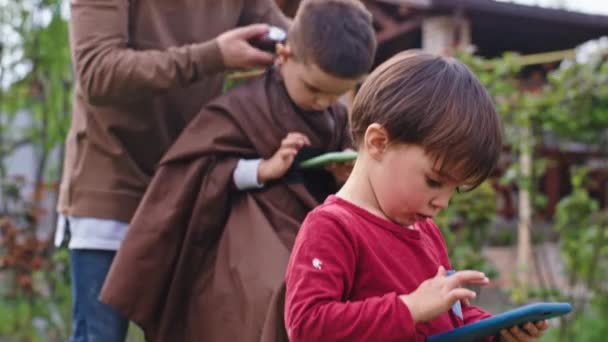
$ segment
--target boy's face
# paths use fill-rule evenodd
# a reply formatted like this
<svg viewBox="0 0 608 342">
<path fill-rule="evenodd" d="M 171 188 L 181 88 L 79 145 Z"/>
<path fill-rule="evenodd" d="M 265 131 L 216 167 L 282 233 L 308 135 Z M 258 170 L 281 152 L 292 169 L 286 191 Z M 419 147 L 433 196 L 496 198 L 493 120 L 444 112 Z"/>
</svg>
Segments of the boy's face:
<svg viewBox="0 0 608 342">
<path fill-rule="evenodd" d="M 388 144 L 388 135 L 383 137 L 376 137 L 375 146 L 365 146 L 369 173 L 369 181 L 373 191 L 378 209 L 390 220 L 404 226 L 409 226 L 419 221 L 434 217 L 441 210 L 447 207 L 450 199 L 456 189 L 459 185 L 439 175 L 436 171 L 435 159 L 426 154 L 421 146 L 397 143 Z M 379 130 L 383 130 L 380 125 L 374 124 L 378 126 Z M 363 143 L 369 144 L 369 140 Z M 377 133 L 381 135 L 386 133 Z"/>
<path fill-rule="evenodd" d="M 353 79 L 345 79 L 336 77 L 321 70 L 317 65 L 313 64 L 303 63 L 295 59 L 292 55 L 289 46 L 278 46 L 279 63 L 282 75 L 288 93 L 293 102 L 301 109 L 307 111 L 321 111 L 326 109 L 339 99 L 339 98 L 349 90 L 354 88 L 361 78 Z"/>
</svg>

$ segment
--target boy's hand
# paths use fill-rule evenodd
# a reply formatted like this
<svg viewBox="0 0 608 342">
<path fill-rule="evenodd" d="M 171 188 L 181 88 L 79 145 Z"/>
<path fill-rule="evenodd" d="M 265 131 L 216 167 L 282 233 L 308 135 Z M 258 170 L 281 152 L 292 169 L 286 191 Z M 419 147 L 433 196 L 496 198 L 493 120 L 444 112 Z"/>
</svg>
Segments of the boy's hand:
<svg viewBox="0 0 608 342">
<path fill-rule="evenodd" d="M 435 277 L 426 280 L 413 292 L 407 295 L 401 295 L 400 298 L 408 308 L 412 316 L 415 323 L 428 321 L 433 319 L 443 313 L 447 312 L 457 300 L 468 300 L 476 297 L 476 293 L 468 289 L 461 287 L 466 284 L 475 285 L 487 285 L 489 280 L 484 273 L 470 270 L 459 271 L 448 277 L 443 266 L 440 266 Z"/>
<path fill-rule="evenodd" d="M 543 335 L 544 331 L 549 327 L 548 321 L 547 320 L 534 323 L 529 322 L 525 324 L 522 328 L 515 326 L 509 329 L 501 330 L 500 335 L 499 342 L 534 342 Z"/>
<path fill-rule="evenodd" d="M 279 148 L 271 158 L 261 161 L 258 167 L 258 183 L 264 183 L 270 180 L 277 179 L 283 176 L 291 166 L 298 151 L 304 146 L 310 145 L 310 141 L 308 137 L 303 134 L 295 132 L 290 133 L 283 139 Z"/>
<path fill-rule="evenodd" d="M 354 161 L 347 161 L 349 162 L 336 163 L 332 163 L 325 167 L 325 170 L 333 174 L 337 184 L 341 186 L 341 185 L 345 183 L 353 169 L 354 165 Z"/>
</svg>

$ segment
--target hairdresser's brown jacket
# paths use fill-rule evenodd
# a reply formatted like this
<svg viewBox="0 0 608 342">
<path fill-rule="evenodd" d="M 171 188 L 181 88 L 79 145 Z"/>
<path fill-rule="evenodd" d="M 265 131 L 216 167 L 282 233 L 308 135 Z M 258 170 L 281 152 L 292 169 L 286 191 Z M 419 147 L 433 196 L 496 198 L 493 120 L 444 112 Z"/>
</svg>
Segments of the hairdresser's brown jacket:
<svg viewBox="0 0 608 342">
<path fill-rule="evenodd" d="M 158 162 L 181 131 L 202 106 L 221 92 L 224 67 L 215 37 L 226 30 L 254 22 L 265 22 L 285 26 L 284 18 L 272 0 L 71 0 L 70 39 L 76 79 L 72 124 L 66 140 L 66 154 L 59 206 L 60 212 L 70 215 L 129 221 L 142 197 Z"/>
</svg>

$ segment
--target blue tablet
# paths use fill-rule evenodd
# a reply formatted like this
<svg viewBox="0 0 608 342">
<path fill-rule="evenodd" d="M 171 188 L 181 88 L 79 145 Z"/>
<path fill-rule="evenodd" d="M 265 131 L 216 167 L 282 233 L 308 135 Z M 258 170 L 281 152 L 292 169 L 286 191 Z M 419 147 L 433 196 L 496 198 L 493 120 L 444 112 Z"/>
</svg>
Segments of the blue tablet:
<svg viewBox="0 0 608 342">
<path fill-rule="evenodd" d="M 498 314 L 486 319 L 445 332 L 433 335 L 426 339 L 427 342 L 449 342 L 472 341 L 482 338 L 498 334 L 500 330 L 529 322 L 536 322 L 555 317 L 561 316 L 569 313 L 573 309 L 569 303 L 534 303 Z"/>
</svg>

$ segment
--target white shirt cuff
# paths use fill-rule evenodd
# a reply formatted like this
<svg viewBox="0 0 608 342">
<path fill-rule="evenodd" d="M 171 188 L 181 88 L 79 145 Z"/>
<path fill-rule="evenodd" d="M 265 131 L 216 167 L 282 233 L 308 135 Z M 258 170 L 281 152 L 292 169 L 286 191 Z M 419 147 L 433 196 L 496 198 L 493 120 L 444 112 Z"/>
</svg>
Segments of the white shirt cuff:
<svg viewBox="0 0 608 342">
<path fill-rule="evenodd" d="M 258 167 L 262 159 L 253 159 L 247 160 L 242 158 L 237 164 L 233 174 L 233 180 L 236 187 L 240 190 L 259 189 L 265 185 L 258 183 Z"/>
</svg>

